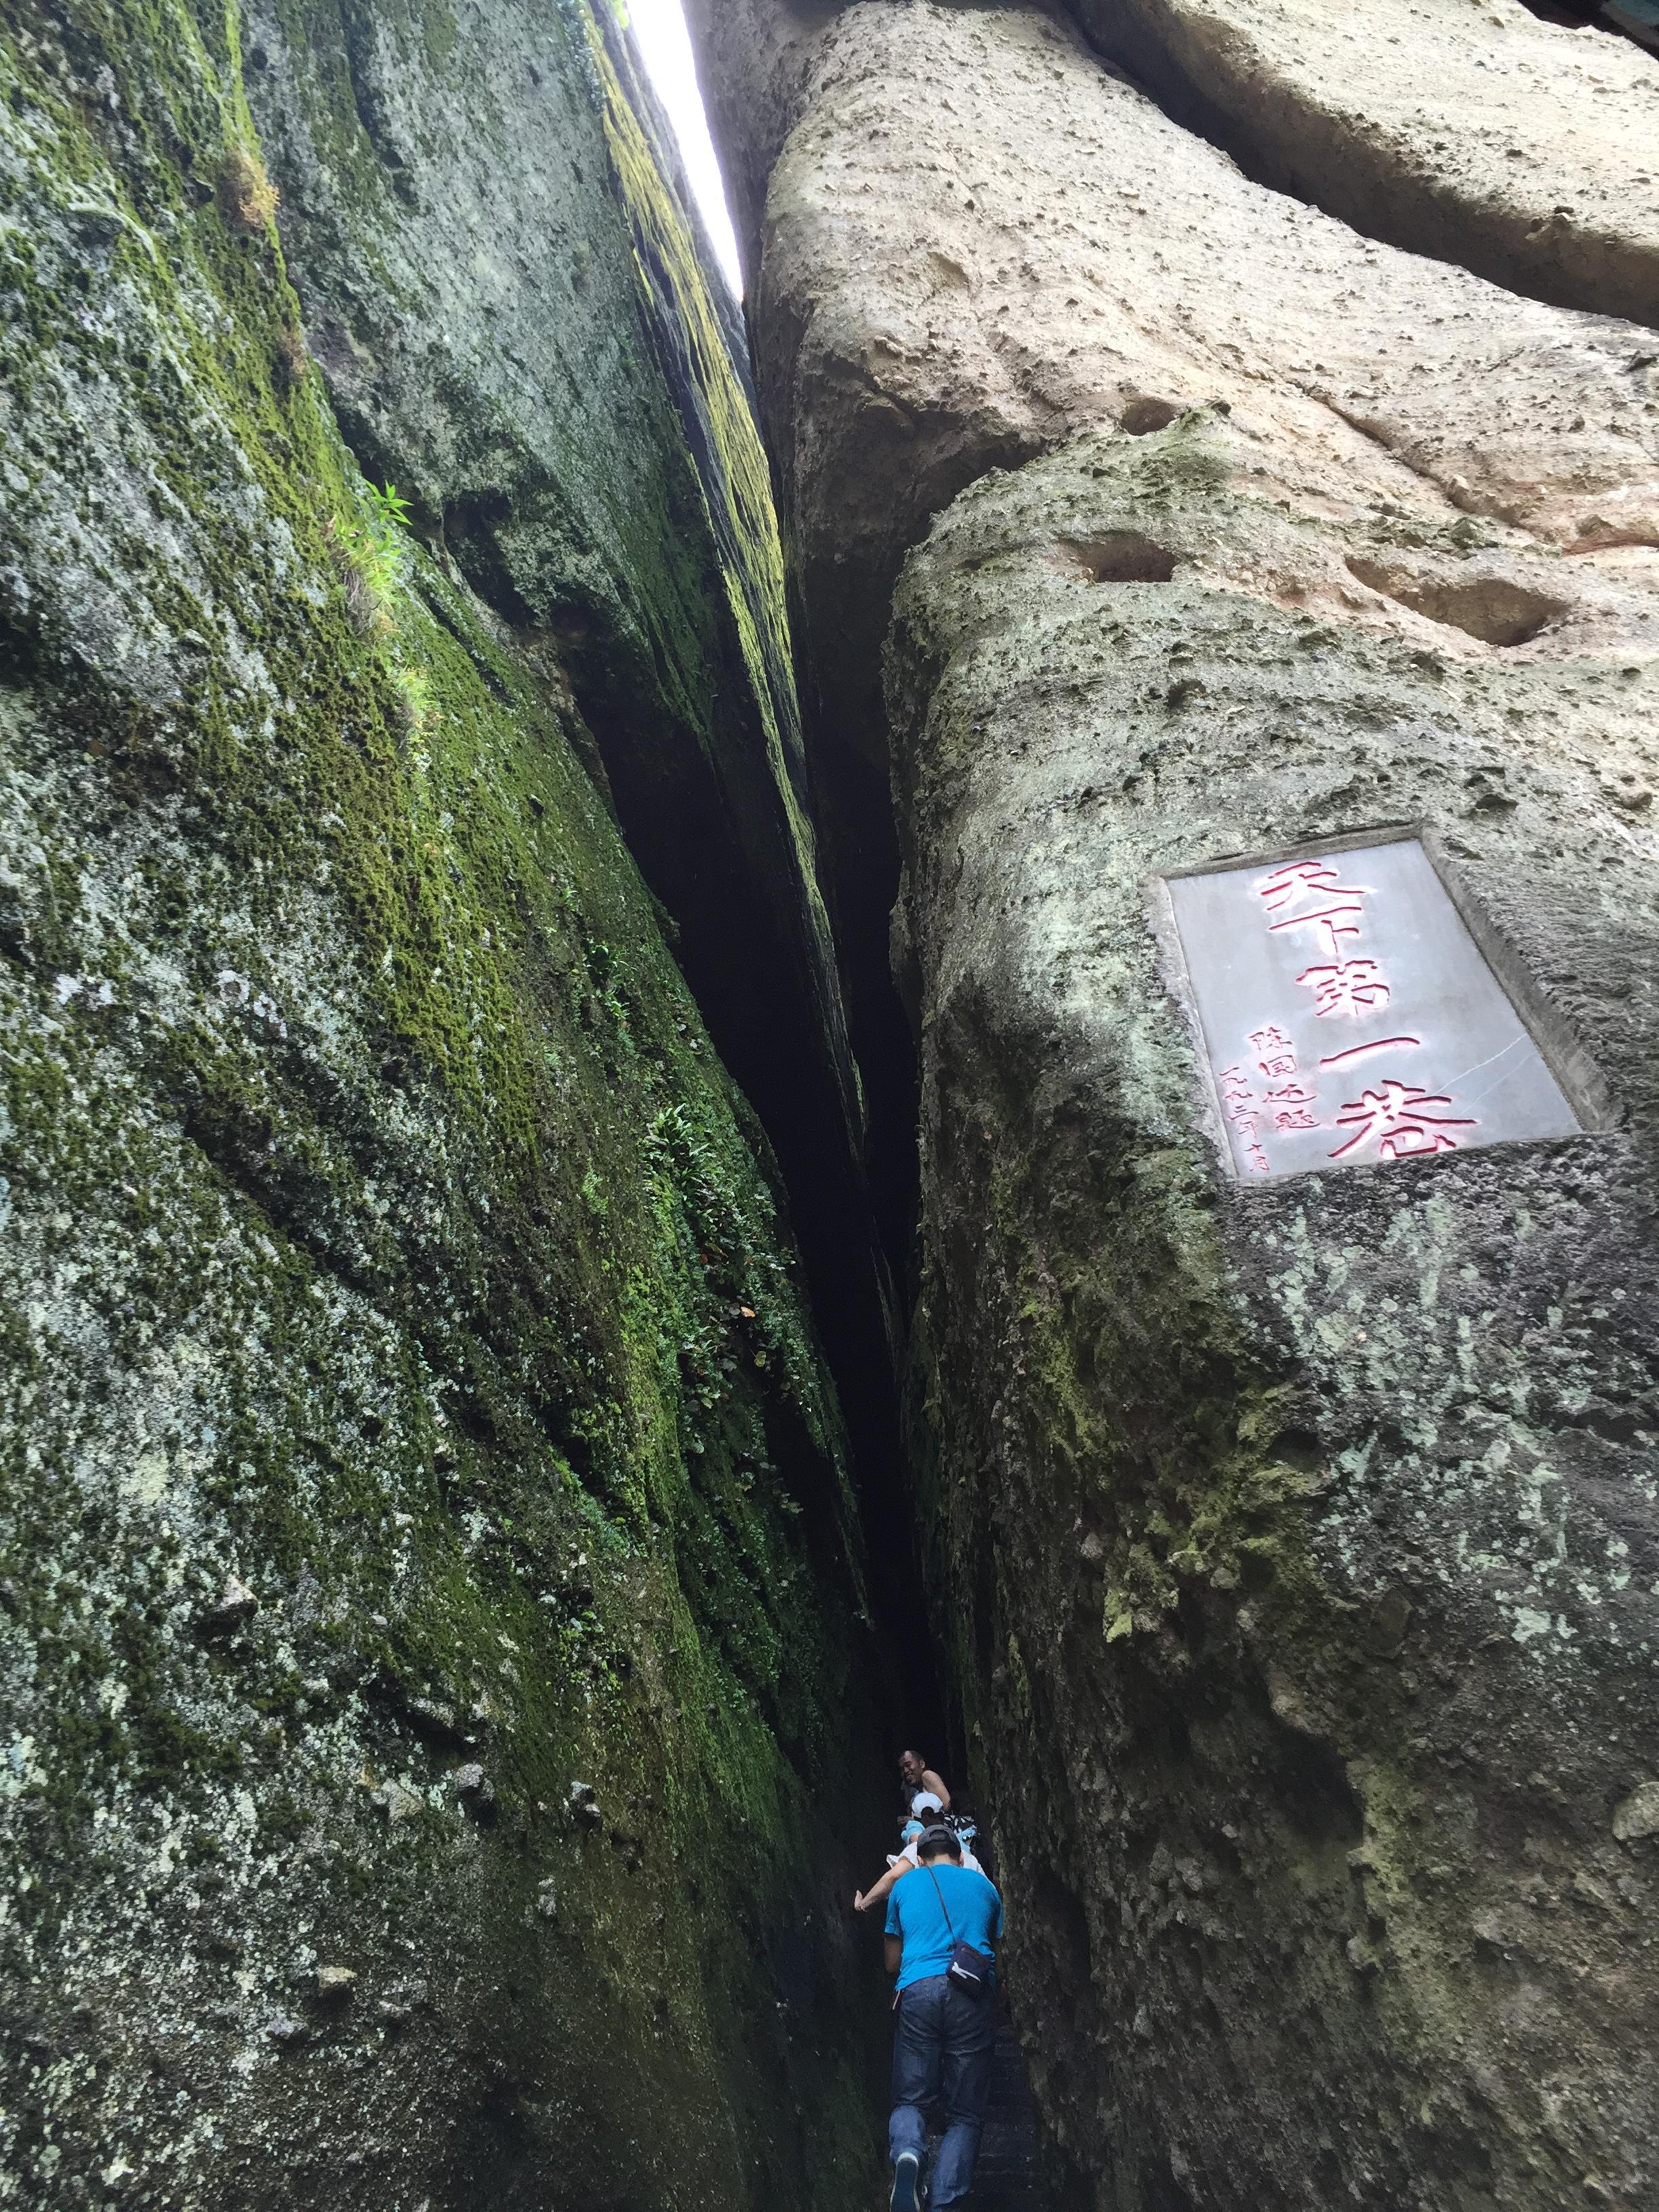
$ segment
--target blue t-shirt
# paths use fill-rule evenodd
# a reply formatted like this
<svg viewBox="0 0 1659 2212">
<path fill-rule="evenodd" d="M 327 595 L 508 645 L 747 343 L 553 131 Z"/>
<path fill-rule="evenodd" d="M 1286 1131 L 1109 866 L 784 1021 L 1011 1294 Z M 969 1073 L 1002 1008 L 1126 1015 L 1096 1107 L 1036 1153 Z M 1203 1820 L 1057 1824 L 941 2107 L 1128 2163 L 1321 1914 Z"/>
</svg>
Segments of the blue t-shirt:
<svg viewBox="0 0 1659 2212">
<path fill-rule="evenodd" d="M 897 1989 L 901 1991 L 920 1979 L 947 1973 L 955 1942 L 965 1941 L 988 1954 L 1003 1931 L 1003 1908 L 999 1892 L 983 1875 L 943 1860 L 920 1866 L 899 1880 L 890 1893 L 884 1931 L 904 1939 Z"/>
</svg>

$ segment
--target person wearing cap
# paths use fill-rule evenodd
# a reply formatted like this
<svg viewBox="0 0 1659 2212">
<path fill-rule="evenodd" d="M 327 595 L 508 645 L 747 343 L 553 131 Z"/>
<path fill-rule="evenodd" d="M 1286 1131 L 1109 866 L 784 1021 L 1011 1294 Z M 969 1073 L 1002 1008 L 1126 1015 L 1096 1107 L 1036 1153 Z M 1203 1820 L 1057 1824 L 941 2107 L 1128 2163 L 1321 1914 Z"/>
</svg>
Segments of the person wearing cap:
<svg viewBox="0 0 1659 2212">
<path fill-rule="evenodd" d="M 902 1825 L 900 1853 L 889 1857 L 887 1871 L 866 1891 L 855 1892 L 854 1910 L 863 1912 L 884 1903 L 896 1881 L 915 1870 L 917 1865 L 917 1844 L 925 1830 L 927 1816 L 932 1814 L 937 1820 L 943 1814 L 938 1798 L 931 1792 L 920 1794 L 916 1802 L 921 1817 L 914 1817 Z M 970 1871 L 984 1871 L 965 1840 L 962 1843 L 961 1863 Z"/>
<path fill-rule="evenodd" d="M 944 1824 L 951 1827 L 968 1847 L 978 1831 L 973 1817 L 955 1806 L 951 1790 L 941 1776 L 915 1749 L 908 1749 L 900 1754 L 899 1763 L 903 1795 L 908 1815 L 929 1825 L 929 1813 L 941 1814 Z M 975 1863 L 969 1856 L 967 1863 Z"/>
<path fill-rule="evenodd" d="M 885 1923 L 886 1965 L 898 1977 L 889 2151 L 894 2172 L 890 2212 L 920 2212 L 927 2144 L 924 2107 L 942 2094 L 947 2124 L 933 2175 L 928 2212 L 941 2212 L 965 2199 L 969 2190 L 989 2089 L 997 2024 L 988 1971 L 975 1989 L 951 1972 L 958 1944 L 969 1945 L 989 1963 L 1005 1923 L 1000 1895 L 982 1873 L 964 1868 L 958 1837 L 943 1825 L 929 1826 L 916 1841 L 917 1872 L 891 1889 Z"/>
</svg>

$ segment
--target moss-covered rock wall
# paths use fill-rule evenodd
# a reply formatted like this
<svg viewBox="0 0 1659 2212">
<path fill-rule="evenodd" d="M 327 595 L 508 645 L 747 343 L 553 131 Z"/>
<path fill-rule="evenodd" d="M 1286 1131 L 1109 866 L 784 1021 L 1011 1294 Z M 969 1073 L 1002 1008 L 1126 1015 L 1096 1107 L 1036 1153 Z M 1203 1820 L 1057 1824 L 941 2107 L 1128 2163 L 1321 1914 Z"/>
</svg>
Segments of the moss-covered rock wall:
<svg viewBox="0 0 1659 2212">
<path fill-rule="evenodd" d="M 579 10 L 515 27 L 428 9 L 268 26 L 186 0 L 15 9 L 0 49 L 0 1403 L 2 2204 L 26 2207 L 670 2205 L 848 2202 L 866 2155 L 856 1978 L 823 1908 L 858 1801 L 846 1768 L 865 1698 L 861 1583 L 840 1431 L 761 1128 L 718 1060 L 619 829 L 570 672 L 611 715 L 609 758 L 672 761 L 696 720 L 628 720 L 696 678 L 730 716 L 714 775 L 735 785 L 744 728 L 765 732 L 798 914 L 813 914 L 772 665 L 683 518 L 705 495 L 646 322 L 627 204 L 607 152 L 604 50 Z M 489 52 L 568 126 L 542 232 L 502 220 L 497 258 L 440 259 L 406 322 L 380 313 L 400 285 L 387 207 L 443 201 L 445 148 L 487 144 Z M 282 134 L 343 41 L 355 121 L 377 152 Z M 452 101 L 406 125 L 374 74 L 389 38 L 416 35 Z M 368 320 L 301 302 L 275 223 L 279 204 Z M 495 328 L 488 301 L 533 289 L 532 243 L 562 352 Z M 471 299 L 477 360 L 504 383 L 492 415 L 445 353 Z M 352 174 L 370 211 L 351 229 L 324 185 Z M 564 441 L 567 476 L 512 434 Z M 378 386 L 357 349 L 408 369 Z"/>
<path fill-rule="evenodd" d="M 933 1576 L 992 1802 L 1010 1907 L 1009 1972 L 1038 2095 L 1109 2212 L 1346 2203 L 1391 2212 L 1644 2204 L 1653 2192 L 1655 1790 L 1652 1061 L 1638 992 L 1656 921 L 1646 889 L 1650 605 L 1644 580 L 1553 566 L 1576 594 L 1554 638 L 1528 652 L 1344 605 L 1352 575 L 1399 560 L 1461 611 L 1552 576 L 1521 535 L 1390 509 L 1340 520 L 1261 495 L 1253 471 L 1269 447 L 1216 410 L 1195 410 L 1154 434 L 1097 433 L 964 494 L 906 565 L 890 654 L 908 867 L 901 931 L 922 1010 L 926 1262 L 917 1333 Z M 1367 818 L 1421 824 L 1617 1091 L 1621 1127 L 1246 1185 L 1216 1171 L 1174 979 L 1148 911 L 1161 877 L 1210 854 L 1273 853 L 1327 823 L 1363 833 Z M 1099 578 L 1073 551 L 1155 545 L 1171 556 L 1164 577 Z"/>
<path fill-rule="evenodd" d="M 246 89 L 283 199 L 277 219 L 305 324 L 349 447 L 367 473 L 405 487 L 417 522 L 498 615 L 558 651 L 604 758 L 631 850 L 677 924 L 677 952 L 724 1057 L 779 1148 L 832 1358 L 857 1374 L 855 1422 L 887 1363 L 881 1291 L 860 1164 L 861 1107 L 803 803 L 805 772 L 767 465 L 750 410 L 740 314 L 708 264 L 617 0 L 498 0 L 471 12 L 436 0 L 250 0 Z"/>
</svg>

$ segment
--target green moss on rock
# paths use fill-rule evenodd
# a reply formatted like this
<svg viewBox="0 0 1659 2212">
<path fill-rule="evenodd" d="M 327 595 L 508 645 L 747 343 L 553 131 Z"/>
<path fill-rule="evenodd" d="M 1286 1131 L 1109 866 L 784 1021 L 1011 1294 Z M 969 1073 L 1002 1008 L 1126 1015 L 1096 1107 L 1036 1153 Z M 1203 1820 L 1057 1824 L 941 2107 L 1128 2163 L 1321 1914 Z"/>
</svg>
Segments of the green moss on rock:
<svg viewBox="0 0 1659 2212">
<path fill-rule="evenodd" d="M 247 82 L 282 202 L 281 228 L 310 347 L 349 446 L 367 473 L 407 492 L 417 531 L 517 634 L 556 654 L 568 675 L 635 859 L 678 929 L 677 951 L 720 1052 L 779 1147 L 829 1332 L 873 1328 L 875 1271 L 858 1188 L 859 1099 L 802 799 L 805 778 L 769 483 L 744 381 L 741 319 L 703 258 L 627 32 L 610 7 L 515 0 L 455 20 L 408 3 L 342 10 L 319 0 L 249 0 Z"/>
<path fill-rule="evenodd" d="M 1655 1492 L 1650 1346 L 1652 1054 L 1633 983 L 1650 966 L 1655 920 L 1624 793 L 1644 759 L 1642 605 L 1499 524 L 1386 504 L 1343 515 L 1267 488 L 1265 442 L 1207 408 L 1145 434 L 1098 431 L 963 493 L 908 561 L 887 657 L 907 872 L 898 930 L 915 987 L 922 1066 L 922 1293 L 913 1387 L 936 1607 L 968 1689 L 970 1739 L 1005 1850 L 1013 1990 L 1042 2108 L 1115 2204 L 1346 2202 L 1383 2209 L 1565 2203 L 1591 2178 L 1611 2202 L 1642 2199 L 1655 2110 L 1651 1981 L 1629 1972 L 1652 1876 L 1616 1809 L 1648 1774 L 1659 1591 L 1632 1540 Z M 1229 1174 L 1158 878 L 1402 823 L 1425 823 L 1455 880 L 1617 1087 L 1629 1121 L 1573 1138 L 1241 1184 Z M 1520 653 L 1417 612 L 1486 589 L 1572 604 L 1548 644 Z M 1155 575 L 1117 579 L 1098 553 L 1129 543 L 1159 550 Z"/>
<path fill-rule="evenodd" d="M 0 1820 L 15 1879 L 0 1939 L 9 1988 L 0 2204 L 714 2204 L 781 2195 L 839 2206 L 866 2172 L 857 1975 L 825 1928 L 850 1791 L 844 1753 L 864 1697 L 860 1573 L 838 1417 L 812 1334 L 765 1139 L 715 1055 L 607 805 L 555 640 L 511 633 L 444 553 L 394 532 L 379 621 L 363 622 L 343 548 L 369 507 L 319 378 L 292 374 L 301 313 L 275 233 L 225 209 L 226 161 L 258 161 L 236 19 L 165 1 L 15 17 L 0 62 L 0 314 L 4 314 L 0 1062 L 3 1066 Z"/>
</svg>

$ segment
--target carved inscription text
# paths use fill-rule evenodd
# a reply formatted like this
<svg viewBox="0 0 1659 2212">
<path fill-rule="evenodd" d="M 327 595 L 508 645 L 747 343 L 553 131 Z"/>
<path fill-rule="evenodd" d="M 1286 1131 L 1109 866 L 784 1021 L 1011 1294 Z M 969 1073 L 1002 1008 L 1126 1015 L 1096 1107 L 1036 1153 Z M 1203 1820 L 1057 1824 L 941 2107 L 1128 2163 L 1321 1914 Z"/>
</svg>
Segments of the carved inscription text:
<svg viewBox="0 0 1659 2212">
<path fill-rule="evenodd" d="M 1237 1173 L 1247 1179 L 1429 1156 L 1510 1139 L 1573 1134 L 1582 1127 L 1534 1041 L 1463 922 L 1419 839 L 1170 878 L 1169 886 Z"/>
</svg>

